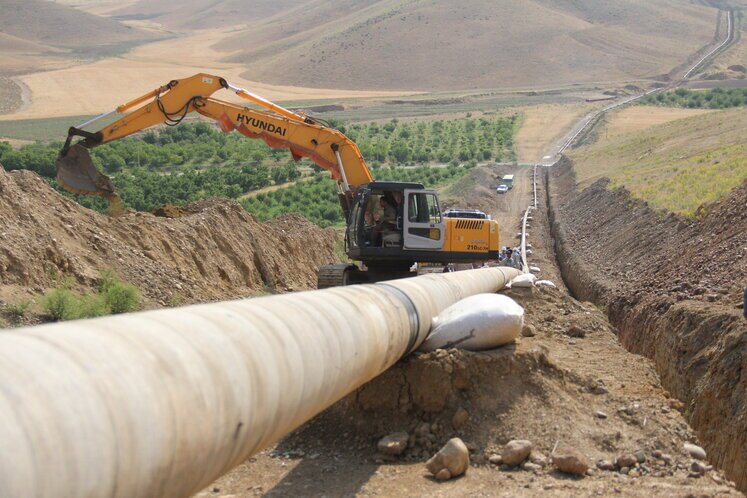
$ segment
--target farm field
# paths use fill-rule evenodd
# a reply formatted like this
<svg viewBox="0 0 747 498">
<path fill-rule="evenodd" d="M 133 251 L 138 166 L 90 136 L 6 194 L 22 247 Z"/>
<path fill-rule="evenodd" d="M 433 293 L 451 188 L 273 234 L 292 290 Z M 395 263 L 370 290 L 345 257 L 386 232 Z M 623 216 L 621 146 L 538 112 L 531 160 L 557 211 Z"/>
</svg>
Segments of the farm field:
<svg viewBox="0 0 747 498">
<path fill-rule="evenodd" d="M 294 163 L 286 150 L 270 148 L 259 140 L 250 140 L 237 133 L 222 134 L 212 123 L 194 121 L 173 128 L 161 127 L 95 148 L 91 154 L 94 164 L 110 175 L 126 207 L 141 211 L 149 211 L 167 204 L 183 205 L 213 196 L 241 199 L 244 207 L 264 220 L 285 214 L 299 212 L 315 223 L 325 226 L 342 222 L 333 182 L 307 160 Z M 493 117 L 410 121 L 404 122 L 394 119 L 384 123 L 331 123 L 355 142 L 378 179 L 404 179 L 436 184 L 455 177 L 465 167 L 472 168 L 479 162 L 513 160 L 513 147 L 518 115 Z M 15 150 L 8 144 L 0 141 L 0 161 L 7 170 L 29 169 L 37 172 L 54 185 L 55 162 L 60 142 L 27 144 Z M 100 198 L 78 196 L 77 201 L 103 212 L 107 204 Z M 449 167 L 427 168 L 434 164 Z M 246 193 L 262 191 L 253 196 Z"/>
<path fill-rule="evenodd" d="M 591 110 L 593 106 L 586 104 L 560 105 L 548 105 L 534 106 L 521 109 L 522 119 L 516 138 L 516 145 L 517 157 L 520 162 L 533 163 L 540 162 L 544 153 L 548 150 L 550 146 L 562 137 L 580 117 Z"/>
<path fill-rule="evenodd" d="M 334 98 L 361 98 L 379 96 L 399 96 L 410 92 L 340 90 L 283 85 L 272 85 L 249 80 L 239 75 L 243 70 L 239 64 L 217 62 L 223 55 L 209 47 L 226 34 L 219 30 L 212 30 L 194 35 L 141 46 L 120 57 L 105 59 L 55 70 L 26 74 L 17 78 L 28 87 L 32 95 L 31 102 L 21 110 L 0 116 L 0 120 L 12 120 L 69 116 L 94 115 L 110 110 L 118 105 L 176 79 L 187 77 L 200 72 L 206 72 L 224 77 L 233 84 L 244 87 L 274 101 Z M 241 102 L 240 98 L 227 92 L 222 92 L 216 97 L 235 102 Z"/>
</svg>

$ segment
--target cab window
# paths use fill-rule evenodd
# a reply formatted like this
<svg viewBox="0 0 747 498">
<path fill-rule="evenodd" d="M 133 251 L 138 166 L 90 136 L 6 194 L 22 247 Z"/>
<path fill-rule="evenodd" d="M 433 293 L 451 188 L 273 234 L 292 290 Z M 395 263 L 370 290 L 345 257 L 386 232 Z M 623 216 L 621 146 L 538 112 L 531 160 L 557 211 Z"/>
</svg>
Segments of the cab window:
<svg viewBox="0 0 747 498">
<path fill-rule="evenodd" d="M 434 194 L 416 193 L 410 193 L 408 201 L 408 220 L 413 223 L 441 223 L 441 214 L 437 199 Z"/>
</svg>

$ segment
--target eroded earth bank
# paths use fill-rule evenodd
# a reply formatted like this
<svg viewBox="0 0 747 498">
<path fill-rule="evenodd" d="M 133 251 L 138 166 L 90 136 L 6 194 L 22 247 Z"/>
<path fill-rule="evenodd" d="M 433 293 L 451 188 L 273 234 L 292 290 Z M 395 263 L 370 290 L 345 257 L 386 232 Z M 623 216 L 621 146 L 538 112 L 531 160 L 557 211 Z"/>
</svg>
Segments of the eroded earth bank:
<svg viewBox="0 0 747 498">
<path fill-rule="evenodd" d="M 565 283 L 575 297 L 606 307 L 611 322 L 618 329 L 620 341 L 628 350 L 652 359 L 665 389 L 684 404 L 684 415 L 698 435 L 708 453 L 709 461 L 723 469 L 742 491 L 747 490 L 747 322 L 742 317 L 742 291 L 747 283 L 747 181 L 723 200 L 701 208 L 693 219 L 657 213 L 622 189 L 610 189 L 605 178 L 578 192 L 571 162 L 564 160 L 548 174 L 550 211 L 555 247 Z"/>
</svg>

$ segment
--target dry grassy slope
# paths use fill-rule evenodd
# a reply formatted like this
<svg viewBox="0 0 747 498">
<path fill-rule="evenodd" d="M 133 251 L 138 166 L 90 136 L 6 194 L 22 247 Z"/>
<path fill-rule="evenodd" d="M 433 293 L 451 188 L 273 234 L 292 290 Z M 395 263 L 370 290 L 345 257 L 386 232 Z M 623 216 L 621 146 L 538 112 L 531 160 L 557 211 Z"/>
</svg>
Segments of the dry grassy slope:
<svg viewBox="0 0 747 498">
<path fill-rule="evenodd" d="M 69 48 L 84 48 L 96 45 L 108 45 L 146 39 L 150 36 L 138 30 L 124 25 L 114 20 L 92 15 L 70 7 L 42 0 L 0 0 L 0 34 L 19 38 L 26 42 Z"/>
<path fill-rule="evenodd" d="M 538 81 L 568 82 L 631 79 L 666 73 L 713 39 L 716 10 L 682 0 L 532 0 L 469 0 L 458 3 L 445 0 L 420 1 L 390 0 L 368 1 L 356 0 L 312 1 L 257 23 L 217 47 L 233 53 L 231 60 L 247 64 L 247 77 L 275 83 L 357 88 L 459 89 L 484 87 L 536 85 Z"/>
<path fill-rule="evenodd" d="M 151 0 L 143 0 L 111 13 L 115 16 L 142 16 L 160 23 L 170 28 L 182 29 L 186 28 L 200 29 L 229 26 L 258 20 L 284 11 L 309 0 L 253 0 L 249 2 L 245 0 L 183 0 L 179 2 L 155 2 Z"/>
<path fill-rule="evenodd" d="M 584 187 L 604 176 L 612 178 L 612 186 L 625 186 L 633 196 L 646 201 L 655 209 L 661 209 L 684 215 L 691 215 L 703 203 L 720 199 L 747 178 L 747 132 L 747 114 L 742 107 L 678 120 L 642 131 L 601 139 L 596 143 L 570 152 L 579 183 Z"/>
</svg>

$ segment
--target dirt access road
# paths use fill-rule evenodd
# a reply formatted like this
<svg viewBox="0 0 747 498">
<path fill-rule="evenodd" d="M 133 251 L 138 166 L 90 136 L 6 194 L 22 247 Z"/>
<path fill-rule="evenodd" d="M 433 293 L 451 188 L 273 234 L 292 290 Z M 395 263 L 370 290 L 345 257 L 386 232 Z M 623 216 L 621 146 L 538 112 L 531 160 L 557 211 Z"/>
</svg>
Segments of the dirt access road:
<svg viewBox="0 0 747 498">
<path fill-rule="evenodd" d="M 495 193 L 495 185 L 492 190 L 495 194 L 495 206 L 487 211 L 499 223 L 501 246 L 517 247 L 521 241 L 516 236 L 520 231 L 519 223 L 532 198 L 532 167 L 516 167 L 503 174 L 514 174 L 514 187 L 504 194 Z"/>
</svg>

